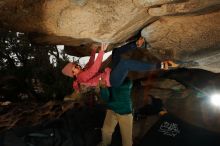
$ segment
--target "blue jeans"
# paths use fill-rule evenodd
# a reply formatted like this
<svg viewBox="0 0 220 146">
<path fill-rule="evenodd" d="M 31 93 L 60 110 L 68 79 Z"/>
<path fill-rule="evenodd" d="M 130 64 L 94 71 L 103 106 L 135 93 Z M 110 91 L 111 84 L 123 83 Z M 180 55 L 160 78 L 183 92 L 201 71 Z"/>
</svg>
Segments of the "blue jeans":
<svg viewBox="0 0 220 146">
<path fill-rule="evenodd" d="M 152 64 L 139 61 L 130 59 L 125 59 L 121 58 L 121 55 L 126 52 L 131 51 L 137 48 L 136 43 L 137 42 L 132 42 L 121 47 L 113 50 L 112 55 L 112 70 L 110 76 L 110 80 L 111 86 L 115 87 L 119 87 L 123 82 L 127 75 L 129 71 L 139 71 L 141 72 L 155 70 L 157 69 L 157 64 Z"/>
</svg>

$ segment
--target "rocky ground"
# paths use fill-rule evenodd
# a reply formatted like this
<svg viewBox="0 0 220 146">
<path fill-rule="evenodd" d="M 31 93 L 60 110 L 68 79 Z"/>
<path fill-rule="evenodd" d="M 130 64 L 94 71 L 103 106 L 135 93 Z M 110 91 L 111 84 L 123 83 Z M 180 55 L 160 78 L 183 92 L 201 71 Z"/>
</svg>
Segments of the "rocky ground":
<svg viewBox="0 0 220 146">
<path fill-rule="evenodd" d="M 3 132 L 9 129 L 17 127 L 28 126 L 33 126 L 39 124 L 44 121 L 56 119 L 60 117 L 63 113 L 75 107 L 73 102 L 52 101 L 41 103 L 39 103 L 35 101 L 24 101 L 22 102 L 17 103 L 11 102 L 2 102 L 0 106 L 0 132 Z"/>
</svg>

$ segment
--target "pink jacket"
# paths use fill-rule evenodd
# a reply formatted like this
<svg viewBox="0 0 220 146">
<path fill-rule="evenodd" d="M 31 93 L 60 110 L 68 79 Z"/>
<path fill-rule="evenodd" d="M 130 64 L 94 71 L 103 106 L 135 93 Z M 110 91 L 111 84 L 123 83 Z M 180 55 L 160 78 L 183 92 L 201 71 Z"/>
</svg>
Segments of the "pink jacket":
<svg viewBox="0 0 220 146">
<path fill-rule="evenodd" d="M 96 49 L 93 49 L 93 50 L 90 57 L 89 61 L 86 65 L 83 71 L 77 75 L 76 79 L 73 83 L 73 88 L 77 91 L 79 91 L 79 84 L 85 85 L 88 86 L 92 86 L 94 87 L 98 85 L 100 77 L 101 78 L 103 78 L 106 82 L 108 87 L 110 87 L 110 81 L 109 81 L 111 69 L 109 68 L 105 68 L 105 71 L 101 73 L 100 74 L 99 70 L 102 64 L 103 54 L 104 56 L 104 51 L 101 51 L 99 52 L 97 57 L 95 61 L 95 57 Z"/>
</svg>

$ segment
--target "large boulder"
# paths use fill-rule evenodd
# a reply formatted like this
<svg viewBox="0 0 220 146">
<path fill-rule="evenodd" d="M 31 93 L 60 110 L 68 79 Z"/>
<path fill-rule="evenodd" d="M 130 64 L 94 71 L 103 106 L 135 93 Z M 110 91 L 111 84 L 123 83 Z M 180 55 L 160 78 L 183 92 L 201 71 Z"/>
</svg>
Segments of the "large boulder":
<svg viewBox="0 0 220 146">
<path fill-rule="evenodd" d="M 155 8 L 149 8 L 149 14 L 153 16 L 161 16 L 158 20 L 151 24 L 147 26 L 142 30 L 142 34 L 146 39 L 150 45 L 148 47 L 149 51 L 156 56 L 161 59 L 171 59 L 178 60 L 184 62 L 191 62 L 193 61 L 197 63 L 197 65 L 192 67 L 208 70 L 215 72 L 219 72 L 219 67 L 220 29 L 219 27 L 220 23 L 220 16 L 219 5 L 220 1 L 216 0 L 211 1 L 203 0 L 205 1 L 192 0 L 187 1 L 176 4 L 165 4 Z"/>
<path fill-rule="evenodd" d="M 30 37 L 34 42 L 52 44 L 62 44 L 68 46 L 67 51 L 73 55 L 80 56 L 88 55 L 91 49 L 90 45 L 94 42 L 108 42 L 112 44 L 109 50 L 114 48 L 114 44 L 122 43 L 130 37 L 137 34 L 142 30 L 142 34 L 146 39 L 149 44 L 148 46 L 149 52 L 158 58 L 158 60 L 171 59 L 177 60 L 183 62 L 196 62 L 197 65 L 192 67 L 200 68 L 215 72 L 219 72 L 219 58 L 220 30 L 219 27 L 220 23 L 219 14 L 220 16 L 220 0 L 190 0 L 186 1 L 178 0 L 135 0 L 131 1 L 123 0 L 111 0 L 107 1 L 89 0 L 64 0 L 60 1 L 54 0 L 46 1 L 48 0 L 2 0 L 0 3 L 0 26 L 17 31 L 27 32 L 30 33 Z M 143 55 L 138 58 L 146 58 Z M 79 46 L 77 47 L 71 47 L 72 46 Z"/>
<path fill-rule="evenodd" d="M 5 0 L 0 2 L 0 17 L 1 15 L 0 22 L 5 26 L 19 31 L 28 32 L 36 32 L 43 35 L 35 35 L 35 41 L 39 42 L 43 42 L 59 44 L 72 45 L 78 45 L 83 43 L 94 42 L 105 42 L 114 43 L 119 42 L 128 38 L 145 25 L 150 18 L 147 12 L 147 9 L 143 7 L 136 7 L 132 1 L 128 2 L 127 0 L 111 0 L 107 1 L 89 0 L 61 0 L 63 1 L 52 0 L 48 1 L 44 0 L 33 0 L 29 1 L 17 0 Z"/>
<path fill-rule="evenodd" d="M 213 131 L 220 132 L 220 117 L 219 119 L 220 108 L 211 102 L 212 100 L 212 95 L 217 93 L 219 89 L 219 74 L 211 73 L 207 71 L 194 69 L 190 70 L 185 69 L 183 70 L 178 70 L 167 73 L 162 76 L 170 79 L 159 78 L 155 78 L 154 80 L 150 79 L 141 82 L 143 87 L 139 91 L 134 93 L 134 98 L 139 99 L 135 97 L 149 98 L 148 95 L 152 95 L 153 97 L 161 99 L 164 103 L 164 107 L 168 110 L 168 112 L 173 114 L 184 121 L 193 125 L 207 129 Z M 137 101 L 133 102 L 137 104 Z"/>
</svg>

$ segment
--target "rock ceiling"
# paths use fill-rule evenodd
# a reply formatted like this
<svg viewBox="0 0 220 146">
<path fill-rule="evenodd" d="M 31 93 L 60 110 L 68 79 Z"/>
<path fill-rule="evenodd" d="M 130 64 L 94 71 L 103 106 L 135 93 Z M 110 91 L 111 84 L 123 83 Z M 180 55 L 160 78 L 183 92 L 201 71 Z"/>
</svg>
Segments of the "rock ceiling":
<svg viewBox="0 0 220 146">
<path fill-rule="evenodd" d="M 75 55 L 80 56 L 88 55 L 89 51 L 89 45 L 94 42 L 108 42 L 114 45 L 115 44 L 121 43 L 139 32 L 143 35 L 149 44 L 147 51 L 161 60 L 166 59 L 172 59 L 184 62 L 197 62 L 195 68 L 199 68 L 215 72 L 219 72 L 220 62 L 219 58 L 220 36 L 220 0 L 214 0 L 139 0 L 111 0 L 107 1 L 103 0 L 64 0 L 60 1 L 54 0 L 2 0 L 0 3 L 0 22 L 1 26 L 12 30 L 26 32 L 30 33 L 31 39 L 36 42 L 40 43 L 57 44 L 63 44 L 67 46 L 75 46 L 70 52 Z M 82 45 L 88 47 L 75 47 Z M 144 56 L 139 57 L 144 59 Z"/>
</svg>

